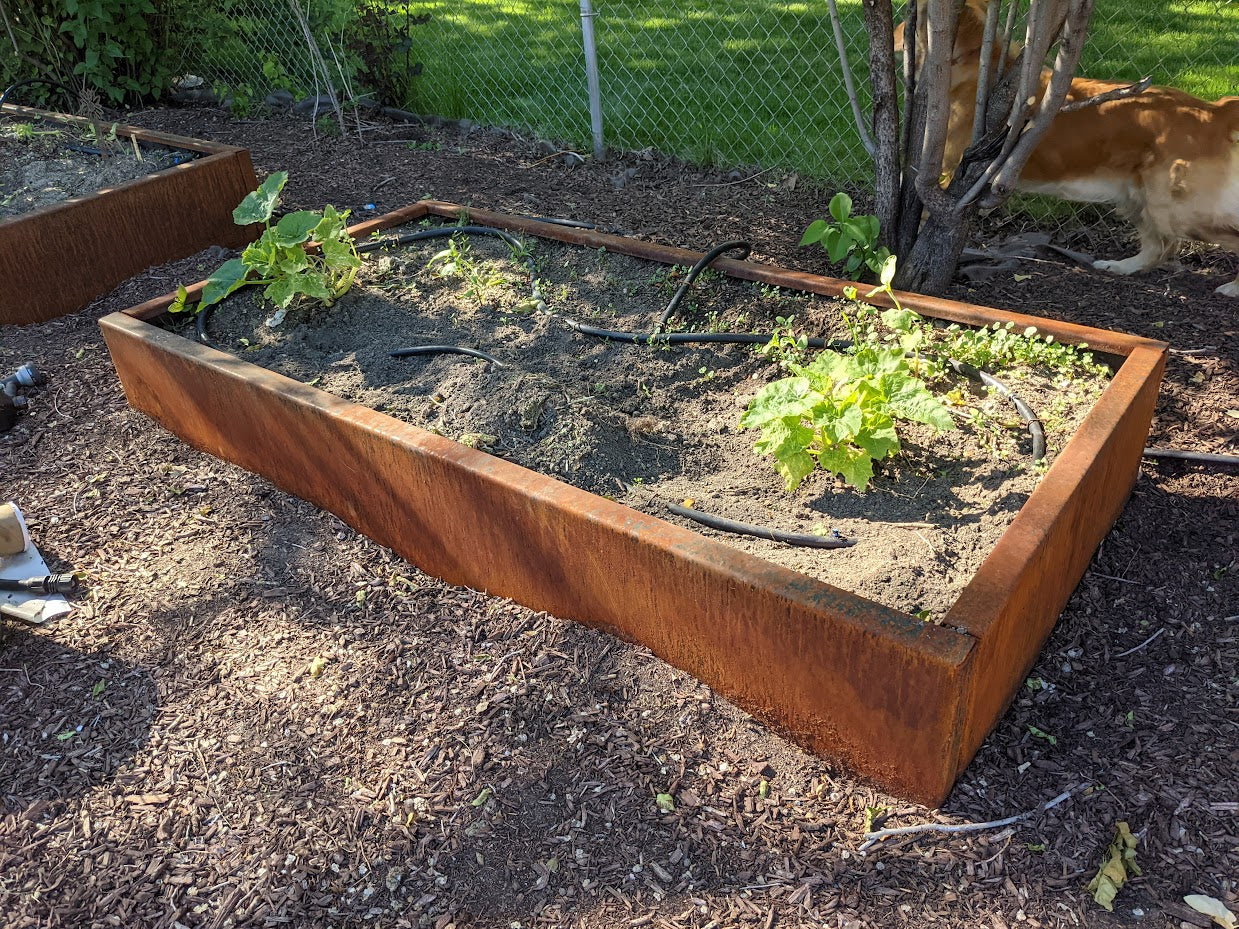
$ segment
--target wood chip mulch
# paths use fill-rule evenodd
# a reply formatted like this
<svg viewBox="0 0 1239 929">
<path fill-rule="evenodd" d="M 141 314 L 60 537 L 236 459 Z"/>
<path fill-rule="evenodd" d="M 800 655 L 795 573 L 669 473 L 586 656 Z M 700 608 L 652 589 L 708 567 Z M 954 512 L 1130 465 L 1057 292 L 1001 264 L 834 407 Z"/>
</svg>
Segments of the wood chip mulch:
<svg viewBox="0 0 1239 929">
<path fill-rule="evenodd" d="M 38 326 L 0 329 L 0 373 L 33 361 L 51 377 L 16 429 L 0 438 L 0 498 L 18 500 L 53 567 L 88 571 L 90 591 L 76 614 L 43 631 L 0 625 L 0 925 L 7 927 L 600 927 L 1027 927 L 1208 926 L 1181 897 L 1208 893 L 1239 911 L 1239 562 L 1239 474 L 1152 461 L 1013 704 L 940 812 L 893 799 L 786 742 L 645 650 L 545 614 L 430 578 L 325 513 L 232 466 L 192 450 L 127 407 L 94 320 L 205 274 L 214 259 L 200 256 L 138 276 L 82 313 Z M 638 157 L 574 169 L 539 161 L 534 144 L 498 135 L 401 127 L 420 148 L 310 138 L 305 122 L 229 120 L 209 111 L 137 113 L 136 123 L 250 146 L 259 171 L 291 170 L 289 207 L 375 203 L 378 213 L 426 194 L 512 211 L 569 214 L 691 248 L 744 229 L 762 256 L 823 271 L 791 246 L 825 197 L 763 177 L 743 184 L 665 160 Z M 1043 262 L 1032 279 L 995 281 L 956 296 L 1169 339 L 1180 350 L 1169 366 L 1153 442 L 1234 454 L 1239 404 L 1239 318 L 1235 302 L 1212 296 L 1228 259 L 1197 251 L 1178 269 L 1125 282 Z M 921 834 L 857 853 L 869 807 L 886 826 L 995 820 L 1084 785 L 1072 799 L 1021 825 L 962 835 Z M 1121 819 L 1131 824 L 1143 873 L 1121 889 L 1111 916 L 1085 892 Z"/>
</svg>

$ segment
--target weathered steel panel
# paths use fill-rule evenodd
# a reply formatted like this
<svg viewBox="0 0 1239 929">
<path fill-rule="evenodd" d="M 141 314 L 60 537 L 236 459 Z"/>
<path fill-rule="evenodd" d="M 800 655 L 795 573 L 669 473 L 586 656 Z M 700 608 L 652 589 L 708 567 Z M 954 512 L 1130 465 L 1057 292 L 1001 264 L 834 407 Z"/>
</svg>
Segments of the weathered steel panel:
<svg viewBox="0 0 1239 929">
<path fill-rule="evenodd" d="M 900 295 L 906 305 L 930 316 L 980 324 L 1002 319 L 1093 346 L 1124 361 L 1119 372 L 940 627 L 930 625 L 666 523 L 142 323 L 163 311 L 172 297 L 159 298 L 100 322 L 130 401 L 195 446 L 236 463 L 331 511 L 432 574 L 508 597 L 637 640 L 811 748 L 904 795 L 933 805 L 941 802 L 1017 689 L 1099 543 L 1121 510 L 1135 477 L 1164 363 L 1165 345 L 1135 337 L 915 295 Z M 669 263 L 692 265 L 701 255 L 633 240 L 470 209 L 470 221 Z M 719 260 L 714 267 L 737 277 L 826 294 L 838 294 L 847 283 L 744 261 Z M 462 207 L 430 201 L 354 227 L 359 236 L 432 214 L 456 218 Z"/>
<path fill-rule="evenodd" d="M 1150 344 L 1135 346 L 1103 394 L 943 621 L 966 631 L 979 641 L 961 743 L 961 772 L 1014 697 L 1101 542 L 1119 516 L 1134 485 L 1157 398 L 1166 356 L 1164 345 Z"/>
<path fill-rule="evenodd" d="M 283 489 L 323 507 L 431 574 L 612 631 L 650 649 L 814 749 L 926 803 L 941 800 L 953 779 L 963 674 L 973 644 L 970 638 L 858 598 L 699 535 L 147 325 L 122 313 L 102 320 L 105 337 L 130 402 L 196 447 L 267 477 Z"/>
<path fill-rule="evenodd" d="M 0 324 L 25 324 L 43 321 L 81 309 L 93 299 L 149 267 L 185 257 L 213 244 L 234 248 L 254 239 L 256 228 L 235 226 L 231 211 L 257 183 L 247 150 L 119 125 L 116 135 L 198 152 L 204 156 L 128 183 L 0 221 Z M 5 104 L 5 114 L 51 119 L 79 126 L 86 120 Z"/>
</svg>

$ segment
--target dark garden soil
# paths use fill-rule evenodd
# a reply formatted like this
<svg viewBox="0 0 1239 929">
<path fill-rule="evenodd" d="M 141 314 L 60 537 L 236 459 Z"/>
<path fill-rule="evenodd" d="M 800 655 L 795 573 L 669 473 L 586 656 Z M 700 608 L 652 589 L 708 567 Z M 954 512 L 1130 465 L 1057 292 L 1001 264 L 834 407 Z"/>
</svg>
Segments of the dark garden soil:
<svg viewBox="0 0 1239 929">
<path fill-rule="evenodd" d="M 1094 560 L 1018 696 L 940 812 L 897 801 L 794 747 L 645 651 L 560 619 L 431 579 L 327 515 L 241 470 L 188 448 L 126 406 L 94 320 L 205 275 L 223 256 L 206 254 L 137 276 L 81 313 L 32 327 L 0 328 L 0 370 L 34 361 L 51 379 L 14 431 L 0 437 L 0 496 L 19 501 L 51 562 L 88 571 L 91 591 L 77 614 L 42 632 L 6 626 L 0 653 L 0 925 L 17 927 L 330 926 L 830 927 L 1207 926 L 1181 899 L 1198 892 L 1235 904 L 1239 857 L 1239 638 L 1239 473 L 1148 460 L 1129 504 Z M 698 251 L 730 237 L 752 240 L 755 259 L 825 272 L 823 257 L 794 247 L 829 195 L 777 172 L 717 174 L 642 155 L 569 169 L 529 142 L 485 132 L 396 127 L 414 145 L 316 138 L 304 121 L 234 121 L 212 111 L 154 111 L 126 116 L 138 124 L 250 147 L 259 173 L 289 169 L 288 209 L 332 204 L 380 213 L 428 195 L 508 212 L 569 216 Z M 1044 256 L 950 294 L 961 299 L 1162 338 L 1173 344 L 1151 444 L 1239 454 L 1239 305 L 1211 291 L 1235 272 L 1229 255 L 1195 249 L 1175 268 L 1122 281 Z M 886 808 L 889 825 L 991 820 L 1021 812 L 1083 783 L 1096 787 L 1020 825 L 968 834 L 912 837 L 857 855 L 866 807 Z M 1084 891 L 1121 819 L 1131 825 L 1143 874 L 1122 888 L 1110 916 Z M 1058 244 L 1112 258 L 1126 251 L 1125 238 L 1091 225 L 1057 235 Z M 446 380 L 477 368 L 439 359 L 410 363 Z M 995 243 L 1021 230 L 1005 219 L 982 231 Z M 672 794 L 675 810 L 659 810 L 659 793 Z"/>
<path fill-rule="evenodd" d="M 107 139 L 110 123 L 103 123 L 103 139 L 51 122 L 22 120 L 6 115 L 0 117 L 0 221 L 106 188 L 116 187 L 195 157 L 193 153 L 140 144 L 140 160 L 129 140 Z"/>
<path fill-rule="evenodd" d="M 807 548 L 705 529 L 726 543 L 903 611 L 941 620 L 1039 480 L 1023 425 L 1009 402 L 954 374 L 936 381 L 939 396 L 955 391 L 958 428 L 941 434 L 919 425 L 903 425 L 904 453 L 882 465 L 868 492 L 861 494 L 819 470 L 789 495 L 769 460 L 752 452 L 757 432 L 739 428 L 740 414 L 762 385 L 785 375 L 775 360 L 743 345 L 633 346 L 604 341 L 572 331 L 563 318 L 622 332 L 648 332 L 687 272 L 639 259 L 532 239 L 528 247 L 551 316 L 530 309 L 530 271 L 498 240 L 468 238 L 447 255 L 442 238 L 368 255 L 356 288 L 330 309 L 295 308 L 275 327 L 271 305 L 249 292 L 238 293 L 212 312 L 214 342 L 252 362 L 642 510 L 700 529 L 665 509 L 672 502 L 736 521 L 802 534 L 838 534 L 858 544 L 846 549 Z M 699 279 L 670 322 L 671 329 L 769 333 L 780 316 L 820 338 L 845 339 L 844 303 L 710 275 Z M 1059 391 L 1054 373 L 1025 369 L 997 371 L 1046 416 L 1052 460 L 1105 384 L 1098 378 Z M 394 348 L 444 343 L 486 351 L 500 364 L 457 355 L 392 359 Z"/>
</svg>

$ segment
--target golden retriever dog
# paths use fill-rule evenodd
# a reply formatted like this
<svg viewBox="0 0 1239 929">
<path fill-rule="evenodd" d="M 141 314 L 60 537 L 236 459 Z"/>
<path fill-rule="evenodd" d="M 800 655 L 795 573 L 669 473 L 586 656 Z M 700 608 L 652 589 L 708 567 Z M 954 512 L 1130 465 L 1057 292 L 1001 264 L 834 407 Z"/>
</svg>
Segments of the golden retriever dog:
<svg viewBox="0 0 1239 929">
<path fill-rule="evenodd" d="M 1094 262 L 1096 268 L 1124 275 L 1148 270 L 1174 257 L 1182 240 L 1189 239 L 1219 245 L 1239 254 L 1239 97 L 1226 97 L 1212 104 L 1176 89 L 1152 86 L 1142 92 L 1058 114 L 1019 175 L 1018 190 L 1076 201 L 1112 204 L 1136 225 L 1140 239 L 1139 253 L 1123 260 Z M 985 0 L 968 0 L 960 14 L 952 58 L 950 118 L 943 170 L 948 174 L 956 168 L 971 138 L 986 6 Z M 1126 87 L 1127 83 L 1076 77 L 1072 82 L 1066 103 L 1078 102 Z M 1239 276 L 1216 289 L 1219 294 L 1239 298 Z M 903 24 L 896 27 L 895 51 L 903 51 Z M 1042 70 L 1040 91 L 1044 92 L 1051 72 Z"/>
</svg>

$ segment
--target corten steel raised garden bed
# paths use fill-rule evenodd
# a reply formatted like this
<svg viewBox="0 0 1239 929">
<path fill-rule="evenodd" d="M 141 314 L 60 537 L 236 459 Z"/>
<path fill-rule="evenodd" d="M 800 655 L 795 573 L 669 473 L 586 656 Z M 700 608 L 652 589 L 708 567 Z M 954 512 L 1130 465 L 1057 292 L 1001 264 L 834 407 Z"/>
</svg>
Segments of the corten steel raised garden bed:
<svg viewBox="0 0 1239 929">
<path fill-rule="evenodd" d="M 116 127 L 117 138 L 197 153 L 200 157 L 125 184 L 0 220 L 0 325 L 36 323 L 81 309 L 96 297 L 151 266 L 183 258 L 212 245 L 238 247 L 253 239 L 261 227 L 239 227 L 232 220 L 232 209 L 257 183 L 247 149 L 120 125 Z M 88 119 L 6 104 L 0 113 L 23 119 L 45 121 L 82 129 L 92 125 Z"/>
<path fill-rule="evenodd" d="M 979 326 L 1005 319 L 1107 353 L 1118 367 L 1113 379 L 940 625 L 926 623 L 697 534 L 219 352 L 150 324 L 171 303 L 171 295 L 104 318 L 101 325 L 129 401 L 191 444 L 264 476 L 291 493 L 324 507 L 429 573 L 611 631 L 646 646 L 808 747 L 903 795 L 932 805 L 942 801 L 1018 688 L 1099 543 L 1117 518 L 1133 485 L 1164 367 L 1165 345 L 1135 337 L 915 295 L 900 295 L 905 304 L 928 316 Z M 697 253 L 470 209 L 470 221 L 671 264 L 692 265 Z M 712 267 L 734 277 L 827 295 L 839 295 L 846 282 L 754 263 L 723 259 Z M 461 207 L 425 201 L 354 228 L 358 236 L 430 216 L 456 218 Z"/>
</svg>

